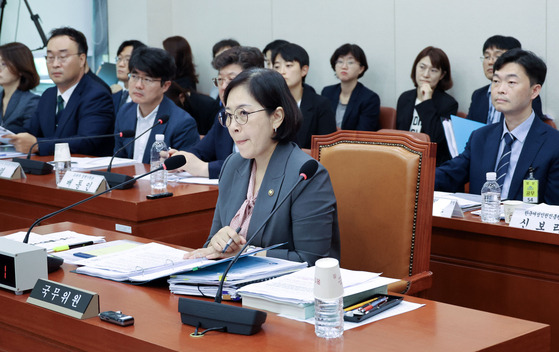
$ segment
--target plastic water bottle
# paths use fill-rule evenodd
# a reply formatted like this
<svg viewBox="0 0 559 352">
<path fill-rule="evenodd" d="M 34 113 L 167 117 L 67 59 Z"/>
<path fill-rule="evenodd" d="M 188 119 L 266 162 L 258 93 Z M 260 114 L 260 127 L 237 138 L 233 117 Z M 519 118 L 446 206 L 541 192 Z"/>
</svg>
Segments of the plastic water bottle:
<svg viewBox="0 0 559 352">
<path fill-rule="evenodd" d="M 482 188 L 481 193 L 482 198 L 481 217 L 482 222 L 491 223 L 496 223 L 500 221 L 500 209 L 501 191 L 500 187 L 496 181 L 496 172 L 486 172 L 486 181 Z"/>
<path fill-rule="evenodd" d="M 331 299 L 323 299 L 315 298 L 315 332 L 316 336 L 324 338 L 337 338 L 342 336 L 344 330 L 343 326 L 344 322 L 343 317 L 344 313 L 343 308 L 343 298 L 341 295 L 339 298 Z"/>
<path fill-rule="evenodd" d="M 154 143 L 151 148 L 151 165 L 150 170 L 158 169 L 168 157 L 167 153 L 168 149 L 164 141 L 164 134 L 156 134 Z M 152 191 L 164 192 L 167 188 L 167 170 L 161 170 L 150 175 L 150 178 Z"/>
</svg>

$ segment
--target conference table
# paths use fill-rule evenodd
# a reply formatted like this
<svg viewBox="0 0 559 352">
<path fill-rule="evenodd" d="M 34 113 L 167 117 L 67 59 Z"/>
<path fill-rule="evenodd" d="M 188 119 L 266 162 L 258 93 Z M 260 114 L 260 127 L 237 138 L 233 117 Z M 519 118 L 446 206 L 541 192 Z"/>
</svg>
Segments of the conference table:
<svg viewBox="0 0 559 352">
<path fill-rule="evenodd" d="M 559 294 L 559 235 L 552 233 L 510 227 L 503 221 L 497 224 L 482 223 L 479 217 L 467 212 L 464 218 L 453 218 L 433 217 L 430 270 L 434 272 L 432 288 L 427 291 L 427 298 L 438 301 L 529 320 L 550 324 L 552 328 L 551 345 L 553 351 L 559 351 L 559 305 L 557 301 Z"/>
<path fill-rule="evenodd" d="M 43 222 L 44 224 L 65 221 L 70 221 L 109 230 L 115 230 L 134 235 L 190 247 L 200 247 L 206 240 L 210 230 L 219 188 L 214 185 L 191 184 L 168 182 L 168 191 L 173 193 L 173 197 L 151 200 L 145 198 L 151 191 L 149 176 L 137 181 L 132 188 L 124 190 L 115 190 L 55 216 Z M 57 188 L 54 173 L 46 175 L 29 175 L 24 179 L 16 180 L 0 179 L 0 231 L 31 226 L 34 221 L 43 216 L 91 196 L 89 194 Z M 149 165 L 140 163 L 130 166 L 113 168 L 112 172 L 133 176 L 143 174 L 149 171 Z M 44 161 L 52 161 L 52 156 L 33 156 L 32 159 Z"/>
<path fill-rule="evenodd" d="M 346 331 L 341 339 L 328 340 L 316 337 L 313 325 L 285 318 L 269 313 L 261 331 L 251 336 L 236 335 L 215 331 L 209 332 L 202 337 L 192 337 L 195 328 L 181 323 L 178 307 L 179 296 L 171 294 L 166 284 L 133 285 L 73 273 L 74 265 L 63 264 L 62 269 L 50 274 L 48 279 L 68 285 L 98 293 L 100 300 L 100 310 L 119 310 L 134 317 L 134 326 L 122 327 L 102 321 L 96 317 L 80 320 L 27 303 L 29 292 L 18 296 L 7 290 L 0 290 L 0 350 L 51 351 L 222 351 L 360 351 L 364 350 L 387 351 L 498 351 L 550 351 L 550 329 L 548 325 L 418 298 L 405 296 L 405 300 L 425 304 L 419 309 Z M 84 225 L 66 222 L 36 227 L 34 231 L 43 234 L 65 230 L 70 230 L 89 235 L 104 235 L 107 240 L 128 239 L 143 242 L 150 242 L 146 238 L 128 235 Z"/>
</svg>

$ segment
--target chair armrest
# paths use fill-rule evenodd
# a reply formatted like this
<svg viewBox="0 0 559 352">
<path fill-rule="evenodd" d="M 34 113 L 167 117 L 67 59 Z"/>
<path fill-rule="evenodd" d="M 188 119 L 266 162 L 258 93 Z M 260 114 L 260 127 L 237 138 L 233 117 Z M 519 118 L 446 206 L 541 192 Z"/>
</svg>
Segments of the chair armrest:
<svg viewBox="0 0 559 352">
<path fill-rule="evenodd" d="M 388 291 L 401 294 L 416 295 L 428 289 L 432 286 L 432 277 L 433 273 L 430 271 L 426 271 L 405 278 L 397 282 L 388 285 Z"/>
</svg>

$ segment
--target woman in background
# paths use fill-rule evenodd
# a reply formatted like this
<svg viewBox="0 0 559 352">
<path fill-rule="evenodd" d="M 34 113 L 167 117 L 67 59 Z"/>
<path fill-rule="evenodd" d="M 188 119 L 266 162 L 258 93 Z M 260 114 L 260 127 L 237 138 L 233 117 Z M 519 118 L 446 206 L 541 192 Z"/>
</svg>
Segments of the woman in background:
<svg viewBox="0 0 559 352">
<path fill-rule="evenodd" d="M 458 103 L 454 98 L 445 92 L 452 87 L 451 69 L 447 55 L 441 49 L 430 46 L 422 50 L 415 59 L 412 69 L 411 76 L 415 89 L 402 93 L 398 100 L 397 107 L 397 129 L 415 132 L 422 132 L 428 134 L 432 142 L 437 143 L 437 158 L 436 165 L 438 166 L 451 158 L 442 124 L 443 118 L 450 118 L 450 115 L 456 115 L 458 110 Z"/>
<path fill-rule="evenodd" d="M 186 39 L 180 36 L 173 36 L 163 40 L 163 48 L 174 57 L 177 68 L 175 81 L 182 87 L 191 91 L 196 91 L 196 84 L 198 83 L 198 79 L 193 61 L 193 57 L 190 45 Z"/>
<path fill-rule="evenodd" d="M 358 45 L 352 44 L 344 44 L 335 51 L 330 60 L 331 65 L 340 83 L 330 86 L 325 87 L 322 91 L 321 95 L 329 99 L 336 114 L 336 124 L 338 129 L 352 130 L 375 131 L 379 129 L 380 97 L 357 80 L 364 75 L 368 68 L 367 60 L 364 52 Z"/>
<path fill-rule="evenodd" d="M 16 134 L 22 132 L 26 132 L 25 125 L 27 121 L 35 112 L 40 97 L 30 91 L 37 86 L 40 82 L 39 76 L 36 70 L 32 53 L 25 45 L 17 42 L 13 42 L 0 46 L 0 84 L 3 88 L 2 98 L 1 121 L 1 126 Z"/>
<path fill-rule="evenodd" d="M 340 243 L 336 200 L 327 170 L 316 162 L 318 169 L 314 175 L 309 174 L 309 179 L 298 183 L 301 166 L 313 158 L 303 152 L 293 141 L 302 117 L 283 77 L 275 71 L 266 69 L 250 69 L 243 72 L 230 82 L 224 94 L 225 111 L 219 117 L 220 123 L 227 128 L 240 152 L 229 155 L 224 164 L 219 178 L 219 193 L 210 235 L 204 247 L 187 254 L 187 258 L 205 257 L 209 259 L 227 257 L 236 254 L 249 238 L 255 235 L 251 244 L 262 247 L 285 243 L 281 246 L 263 253 L 267 256 L 314 264 L 317 259 L 324 257 L 340 258 Z M 278 205 L 279 206 L 262 231 L 256 232 Z M 288 200 L 279 205 L 286 196 Z M 230 246 L 226 247 L 230 239 Z"/>
</svg>

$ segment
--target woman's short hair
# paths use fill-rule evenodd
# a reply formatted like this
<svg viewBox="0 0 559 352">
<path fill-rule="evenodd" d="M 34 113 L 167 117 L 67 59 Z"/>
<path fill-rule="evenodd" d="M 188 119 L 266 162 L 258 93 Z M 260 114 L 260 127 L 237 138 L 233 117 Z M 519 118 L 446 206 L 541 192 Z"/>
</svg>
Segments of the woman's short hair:
<svg viewBox="0 0 559 352">
<path fill-rule="evenodd" d="M 360 64 L 365 69 L 359 74 L 358 78 L 361 78 L 368 69 L 368 65 L 365 53 L 359 46 L 355 44 L 351 44 L 347 43 L 337 48 L 333 54 L 330 59 L 331 67 L 335 72 L 336 63 L 338 59 L 342 56 L 347 56 L 345 55 L 351 54 Z"/>
<path fill-rule="evenodd" d="M 41 81 L 36 69 L 33 56 L 29 48 L 23 44 L 18 42 L 12 42 L 0 46 L 0 54 L 6 66 L 12 73 L 21 76 L 19 86 L 16 88 L 22 91 L 28 91 L 36 87 Z"/>
<path fill-rule="evenodd" d="M 224 94 L 224 102 L 227 103 L 229 93 L 235 88 L 241 86 L 246 86 L 249 93 L 255 100 L 265 108 L 273 111 L 278 107 L 282 107 L 284 111 L 284 118 L 273 139 L 280 143 L 284 143 L 295 140 L 299 126 L 302 120 L 302 115 L 282 75 L 272 69 L 254 68 L 244 71 L 231 81 L 227 87 Z"/>
<path fill-rule="evenodd" d="M 451 74 L 451 69 L 449 60 L 447 56 L 444 51 L 438 48 L 432 46 L 428 46 L 421 51 L 417 56 L 414 62 L 412 67 L 411 78 L 416 88 L 418 85 L 416 79 L 416 68 L 419 61 L 425 57 L 428 56 L 430 59 L 432 66 L 440 70 L 444 75 L 442 79 L 437 83 L 436 89 L 444 91 L 450 89 L 453 85 Z"/>
</svg>

